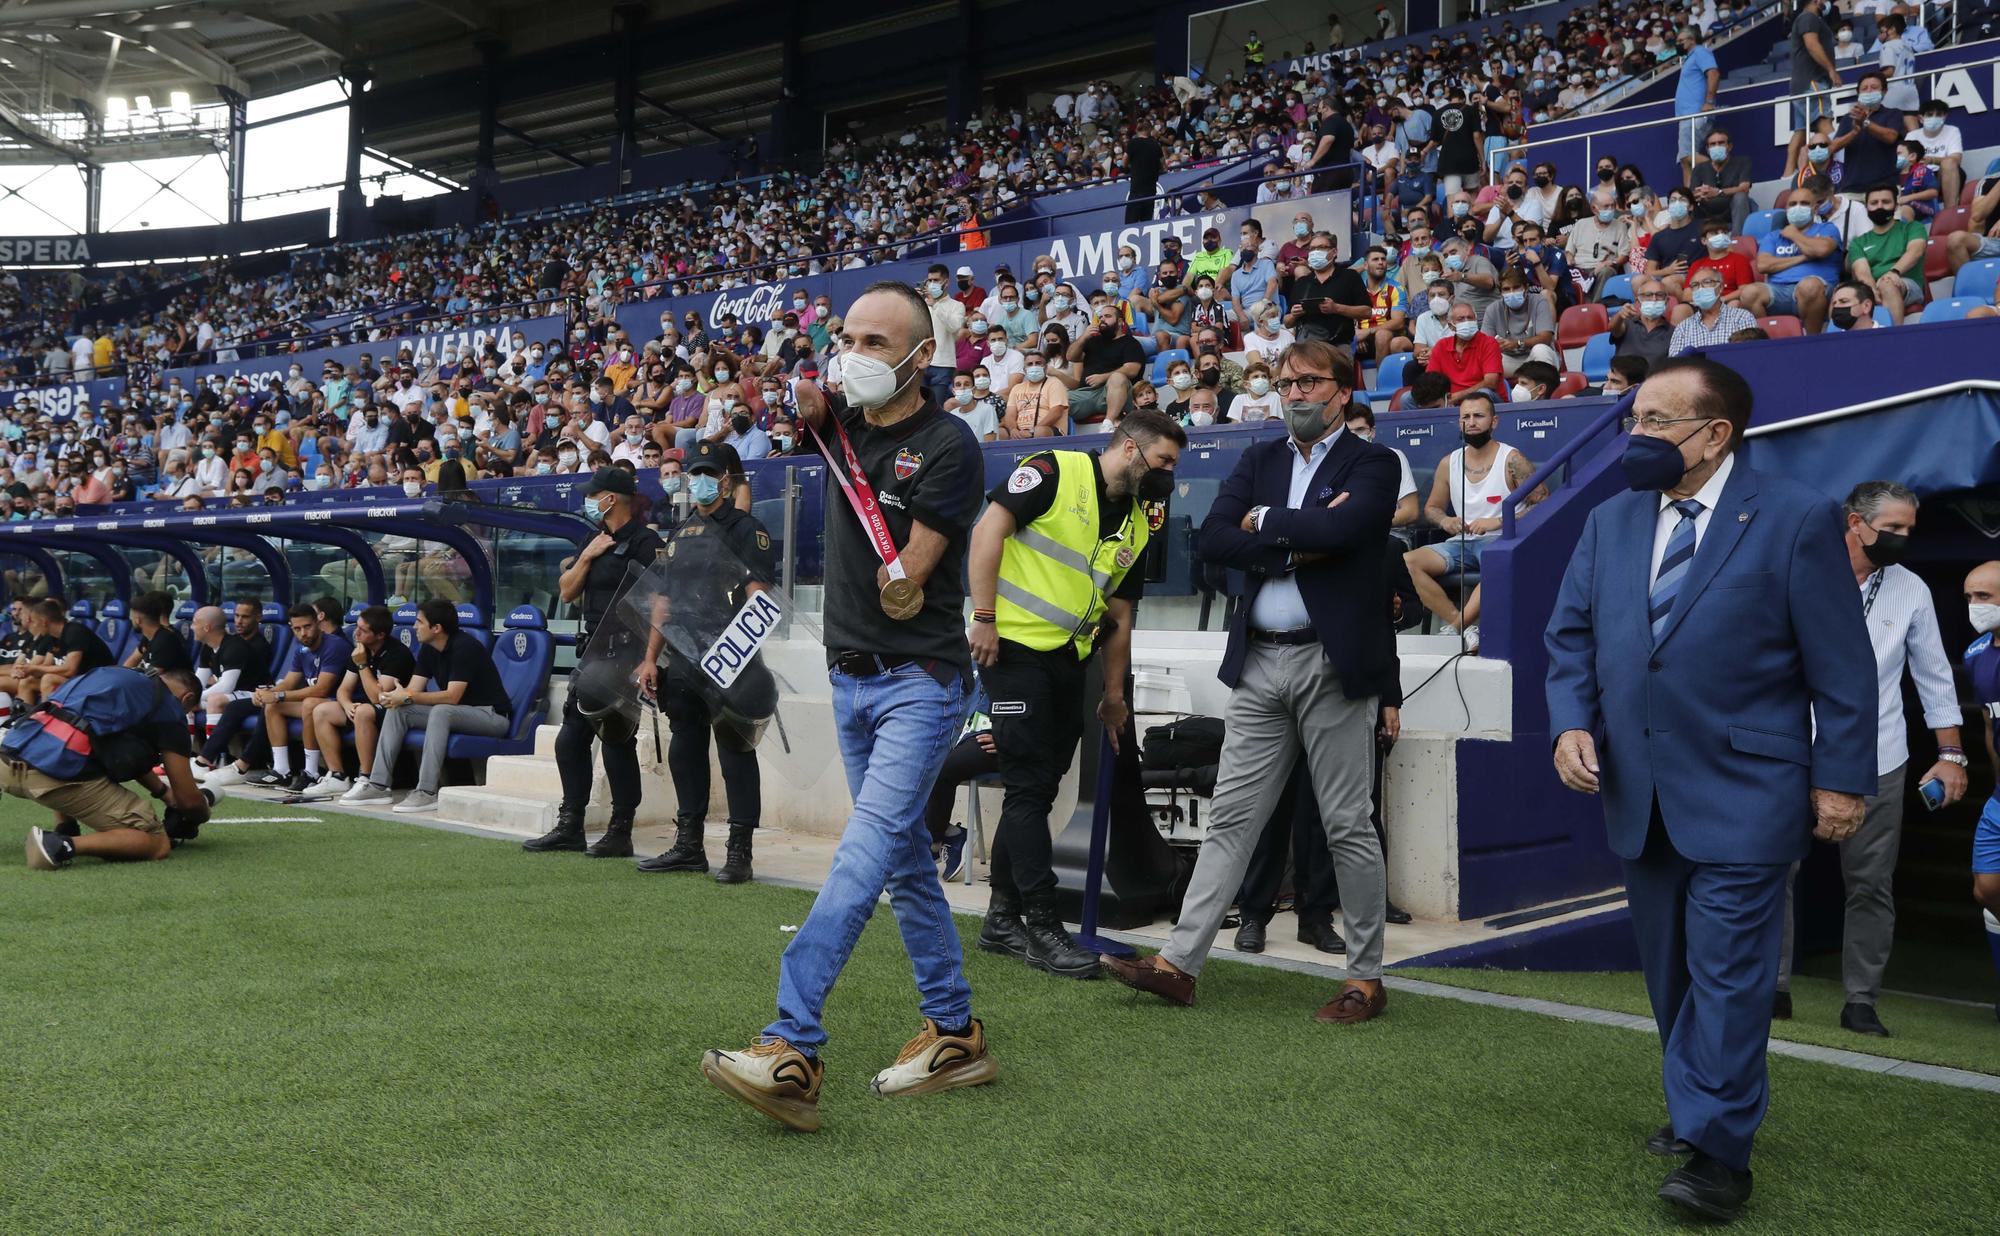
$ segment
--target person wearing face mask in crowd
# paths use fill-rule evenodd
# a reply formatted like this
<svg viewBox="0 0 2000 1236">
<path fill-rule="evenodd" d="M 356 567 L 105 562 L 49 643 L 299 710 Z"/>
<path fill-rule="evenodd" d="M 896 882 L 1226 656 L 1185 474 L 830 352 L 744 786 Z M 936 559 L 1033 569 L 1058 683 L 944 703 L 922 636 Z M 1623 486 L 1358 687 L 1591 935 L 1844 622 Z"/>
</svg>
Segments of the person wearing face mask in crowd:
<svg viewBox="0 0 2000 1236">
<path fill-rule="evenodd" d="M 1712 266 L 1690 275 L 1688 288 L 1689 298 L 1694 310 L 1675 326 L 1668 348 L 1668 357 L 1677 357 L 1692 349 L 1713 347 L 1731 342 L 1739 331 L 1756 328 L 1756 317 L 1741 305 L 1727 303 L 1724 297 L 1724 275 Z M 1753 289 L 1758 300 L 1768 293 L 1762 283 L 1744 287 L 1744 300 L 1750 300 Z"/>
<path fill-rule="evenodd" d="M 584 703 L 574 691 L 566 701 L 554 750 L 563 789 L 552 830 L 522 844 L 527 852 L 586 851 L 595 857 L 631 857 L 631 827 L 642 795 L 635 734 L 608 723 L 601 735 L 598 723 L 581 711 Z M 636 479 L 630 470 L 607 466 L 597 470 L 583 489 L 583 515 L 601 529 L 561 574 L 557 587 L 562 601 L 579 606 L 582 626 L 578 645 L 587 656 L 604 652 L 593 648 L 589 639 L 625 590 L 632 575 L 663 558 L 666 544 L 639 514 Z M 591 746 L 596 742 L 612 798 L 608 831 L 594 846 L 587 847 L 583 822 L 593 780 Z"/>
<path fill-rule="evenodd" d="M 1926 161 L 1923 142 L 1908 137 L 1898 145 L 1895 156 L 1897 197 L 1896 206 L 1898 217 L 1928 224 L 1937 214 L 1942 203 L 1939 181 L 1936 170 Z"/>
<path fill-rule="evenodd" d="M 1897 181 L 1896 151 L 1905 137 L 1904 111 L 1884 104 L 1887 81 L 1883 71 L 1872 69 L 1863 72 L 1858 81 L 1855 102 L 1839 120 L 1830 148 L 1844 158 L 1846 184 L 1864 188 Z"/>
<path fill-rule="evenodd" d="M 1219 291 L 1222 298 L 1242 321 L 1253 321 L 1250 309 L 1256 304 L 1275 301 L 1279 285 L 1279 274 L 1276 264 L 1262 252 L 1263 242 L 1261 226 L 1253 219 L 1245 222 L 1241 234 L 1241 245 L 1236 252 L 1237 262 L 1229 269 L 1226 282 Z"/>
<path fill-rule="evenodd" d="M 203 440 L 199 449 L 199 461 L 195 464 L 194 475 L 201 495 L 207 497 L 221 497 L 226 493 L 231 473 L 229 462 L 223 455 L 216 440 L 210 438 Z"/>
<path fill-rule="evenodd" d="M 1677 185 L 1668 195 L 1666 211 L 1668 225 L 1653 232 L 1645 250 L 1645 273 L 1659 279 L 1672 292 L 1678 295 L 1684 284 L 1688 269 L 1704 252 L 1701 223 L 1694 217 L 1692 190 Z"/>
<path fill-rule="evenodd" d="M 1136 569 L 1172 487 L 1172 475 L 1187 438 L 1181 428 L 1160 413 L 1133 411 L 1118 423 L 1102 452 L 1048 451 L 1031 455 L 987 495 L 990 503 L 974 529 L 968 560 L 973 619 L 967 638 L 972 658 L 982 669 L 1005 796 L 992 854 L 993 898 L 978 945 L 1058 976 L 1096 978 L 1099 960 L 1067 935 L 1057 903 L 1048 815 L 1085 727 L 1077 702 L 1085 693 L 1084 674 L 1092 652 L 1101 652 L 1104 690 L 1097 712 L 1114 745 L 1132 741 L 1125 690 L 1135 609 L 1143 589 L 1143 571 Z"/>
<path fill-rule="evenodd" d="M 945 409 L 965 422 L 982 442 L 995 440 L 998 432 L 998 418 L 990 400 L 984 398 L 974 388 L 973 376 L 968 373 L 960 373 L 954 376 L 952 397 Z"/>
<path fill-rule="evenodd" d="M 1895 909 L 1892 882 L 1900 845 L 1911 752 L 1904 717 L 1903 684 L 1906 668 L 1923 708 L 1924 727 L 1933 731 L 1938 759 L 1913 780 L 1920 785 L 1935 785 L 1939 807 L 1957 802 L 1966 793 L 1968 761 L 1959 731 L 1962 719 L 1928 584 L 1900 564 L 1918 519 L 1917 495 L 1896 481 L 1877 480 L 1858 483 L 1843 503 L 1847 558 L 1861 596 L 1879 688 L 1875 767 L 1879 784 L 1867 798 L 1860 828 L 1839 845 L 1846 900 L 1842 937 L 1843 1029 L 1867 1036 L 1888 1037 L 1875 1006 L 1894 937 Z M 1794 862 L 1787 877 L 1785 920 L 1773 1017 L 1791 1017 L 1789 983 L 1794 940 L 1792 903 L 1798 865 Z"/>
<path fill-rule="evenodd" d="M 1965 182 L 1962 161 L 1964 151 L 1963 140 L 1959 128 L 1947 122 L 1951 106 L 1942 99 L 1930 99 L 1920 108 L 1920 126 L 1909 133 L 1908 137 L 1920 143 L 1923 149 L 1923 158 L 1937 174 L 1941 201 L 1945 203 L 1959 203 Z"/>
<path fill-rule="evenodd" d="M 1479 224 L 1467 221 L 1464 225 L 1464 234 L 1447 240 L 1441 249 L 1440 262 L 1442 276 L 1452 282 L 1454 302 L 1467 303 L 1481 316 L 1489 306 L 1497 302 L 1499 294 L 1499 271 L 1489 258 L 1482 253 L 1475 239 L 1479 233 Z"/>
<path fill-rule="evenodd" d="M 1610 332 L 1615 342 L 1614 355 L 1629 355 L 1643 358 L 1652 366 L 1666 360 L 1674 329 L 1669 314 L 1672 299 L 1661 281 L 1650 276 L 1643 276 L 1633 281 L 1634 300 L 1620 307 L 1610 318 Z"/>
<path fill-rule="evenodd" d="M 1706 157 L 1695 162 L 1690 183 L 1694 199 L 1694 215 L 1700 221 L 1705 235 L 1710 228 L 1727 227 L 1732 234 L 1741 234 L 1752 208 L 1751 191 L 1753 177 L 1749 157 L 1734 153 L 1731 136 L 1719 126 L 1709 131 L 1704 143 Z"/>
<path fill-rule="evenodd" d="M 1190 282 L 1207 275 L 1211 280 L 1220 281 L 1236 262 L 1236 255 L 1234 251 L 1223 246 L 1220 229 L 1209 227 L 1203 233 L 1201 250 L 1187 262 L 1187 275 Z"/>
<path fill-rule="evenodd" d="M 1712 360 L 1669 360 L 1634 396 L 1622 466 L 1631 489 L 1595 507 L 1568 565 L 1545 636 L 1550 659 L 1546 688 L 1557 775 L 1573 791 L 1600 795 L 1611 847 L 1621 858 L 1638 950 L 1665 1055 L 1663 1077 L 1669 1122 L 1646 1145 L 1657 1154 L 1689 1156 L 1661 1183 L 1661 1198 L 1709 1219 L 1732 1219 L 1749 1197 L 1752 1143 L 1767 1106 L 1766 1043 L 1777 983 L 1786 875 L 1812 841 L 1842 842 L 1862 824 L 1867 796 L 1877 792 L 1878 684 L 1869 636 L 1834 503 L 1801 483 L 1751 469 L 1736 453 L 1753 412 L 1752 391 L 1739 375 Z"/>
<path fill-rule="evenodd" d="M 1601 394 L 1614 398 L 1643 382 L 1649 371 L 1649 365 L 1643 358 L 1635 356 L 1615 357 L 1611 360 L 1606 378 L 1601 387 Z"/>
<path fill-rule="evenodd" d="M 1615 190 L 1601 184 L 1590 194 L 1590 214 L 1577 222 L 1571 229 L 1565 243 L 1566 258 L 1573 269 L 1588 277 L 1588 292 L 1595 295 L 1609 278 L 1624 272 L 1626 259 L 1633 245 L 1634 222 L 1626 212 L 1619 210 Z"/>
<path fill-rule="evenodd" d="M 1842 245 L 1839 227 L 1821 220 L 1822 212 L 1833 196 L 1830 184 L 1817 176 L 1810 182 L 1803 199 L 1795 193 L 1788 204 L 1785 226 L 1761 236 L 1756 266 L 1769 293 L 1768 314 L 1792 314 L 1800 318 L 1805 333 L 1818 334 L 1826 320 L 1828 291 L 1840 279 Z"/>
<path fill-rule="evenodd" d="M 1490 399 L 1498 396 L 1502 389 L 1504 360 L 1497 339 L 1481 330 L 1472 304 L 1458 300 L 1448 311 L 1452 335 L 1440 339 L 1431 349 L 1426 368 L 1446 378 L 1452 387 L 1449 402 L 1455 405 L 1471 396 L 1483 394 Z"/>
<path fill-rule="evenodd" d="M 1226 411 L 1225 421 L 1231 423 L 1245 423 L 1253 421 L 1282 419 L 1282 401 L 1275 391 L 1270 365 L 1260 361 L 1253 361 L 1245 367 L 1245 391 L 1237 395 Z"/>
<path fill-rule="evenodd" d="M 933 325 L 937 361 L 928 368 L 922 379 L 924 388 L 940 406 L 948 399 L 954 367 L 956 337 L 963 330 L 968 315 L 966 306 L 949 295 L 948 270 L 943 264 L 933 264 L 928 270 L 926 281 L 919 289 L 929 310 Z"/>
<path fill-rule="evenodd" d="M 706 809 L 710 799 L 710 733 L 714 732 L 717 759 L 725 782 L 729 828 L 725 864 L 715 877 L 717 883 L 738 884 L 751 879 L 753 838 L 761 816 L 761 777 L 753 743 L 719 707 L 733 697 L 768 692 L 775 698 L 775 686 L 760 656 L 754 656 L 722 701 L 714 701 L 699 687 L 701 672 L 653 631 L 636 680 L 641 693 L 655 694 L 673 732 L 667 758 L 679 805 L 674 844 L 668 851 L 636 864 L 641 872 L 709 871 L 704 841 Z M 770 590 L 776 579 L 770 535 L 760 521 L 725 501 L 725 490 L 734 465 L 726 446 L 703 442 L 689 455 L 686 482 L 693 510 L 668 539 L 665 564 L 675 617 L 700 629 L 722 629 L 750 595 Z"/>
<path fill-rule="evenodd" d="M 1686 286 L 1690 293 L 1704 271 L 1713 271 L 1721 276 L 1721 298 L 1724 303 L 1740 306 L 1755 316 L 1760 315 L 1768 301 L 1768 289 L 1758 282 L 1756 270 L 1751 260 L 1740 251 L 1726 226 L 1719 223 L 1704 224 L 1705 253 L 1689 267 Z"/>
<path fill-rule="evenodd" d="M 1004 439 L 1013 439 L 1055 436 L 1063 433 L 1069 419 L 1069 390 L 1056 376 L 1049 372 L 1044 355 L 1039 349 L 1030 348 L 1023 353 L 1023 376 L 1008 392 L 1004 414 L 999 427 L 999 436 Z"/>
<path fill-rule="evenodd" d="M 1290 306 L 1283 322 L 1299 340 L 1319 340 L 1344 349 L 1351 355 L 1358 325 L 1375 312 L 1366 285 L 1358 272 L 1337 262 L 1337 240 L 1328 232 L 1318 232 L 1308 239 L 1307 273 L 1286 283 L 1285 294 Z"/>
<path fill-rule="evenodd" d="M 1020 285 L 1010 282 L 999 284 L 992 299 L 996 303 L 983 306 L 986 310 L 989 324 L 997 324 L 1005 329 L 1009 343 L 1018 348 L 1025 344 L 1034 334 L 1038 327 L 1037 317 L 1033 309 L 1024 305 Z"/>
<path fill-rule="evenodd" d="M 771 455 L 771 441 L 767 432 L 748 408 L 740 405 L 732 408 L 721 438 L 712 440 L 732 448 L 740 460 L 762 459 Z"/>
<path fill-rule="evenodd" d="M 1180 1005 L 1192 1004 L 1202 966 L 1294 766 L 1303 760 L 1322 819 L 1342 898 L 1349 959 L 1346 982 L 1315 1017 L 1324 1024 L 1348 1025 L 1379 1017 L 1387 1005 L 1380 964 L 1386 893 L 1381 847 L 1370 822 L 1372 757 L 1380 702 L 1398 675 L 1389 611 L 1387 554 L 1400 471 L 1391 451 L 1345 431 L 1345 413 L 1356 383 L 1352 362 L 1332 345 L 1304 340 L 1282 359 L 1279 385 L 1290 435 L 1246 447 L 1204 521 L 1197 544 L 1205 562 L 1246 572 L 1249 593 L 1233 615 L 1220 677 L 1230 689 L 1224 742 L 1209 823 L 1178 923 L 1158 955 L 1131 961 L 1106 957 L 1103 964 L 1122 983 Z"/>
<path fill-rule="evenodd" d="M 1827 331 L 1839 333 L 1860 329 L 1874 329 L 1882 326 L 1874 317 L 1876 306 L 1872 289 L 1866 284 L 1856 280 L 1846 280 L 1837 285 L 1829 297 Z"/>
<path fill-rule="evenodd" d="M 1887 310 L 1894 324 L 1902 325 L 1908 313 L 1921 306 L 1929 289 L 1924 274 L 1928 230 L 1921 224 L 1896 216 L 1897 191 L 1887 185 L 1870 188 L 1865 198 L 1871 229 L 1854 236 L 1847 251 L 1852 278 L 1870 290 L 1869 300 L 1880 302 Z"/>
<path fill-rule="evenodd" d="M 1511 267 L 1500 276 L 1501 297 L 1485 313 L 1481 331 L 1496 341 L 1500 352 L 1504 376 L 1510 376 L 1525 362 L 1536 359 L 1556 366 L 1561 360 L 1553 347 L 1555 338 L 1554 317 L 1548 298 L 1531 289 L 1521 268 Z"/>
</svg>

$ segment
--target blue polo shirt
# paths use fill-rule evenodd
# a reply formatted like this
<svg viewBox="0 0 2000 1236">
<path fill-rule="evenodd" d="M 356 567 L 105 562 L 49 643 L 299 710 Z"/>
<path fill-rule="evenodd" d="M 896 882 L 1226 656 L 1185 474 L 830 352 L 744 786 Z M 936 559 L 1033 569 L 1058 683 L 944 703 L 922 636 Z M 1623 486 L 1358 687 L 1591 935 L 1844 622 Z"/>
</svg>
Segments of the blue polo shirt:
<svg viewBox="0 0 2000 1236">
<path fill-rule="evenodd" d="M 322 634 L 317 649 L 308 649 L 302 643 L 295 646 L 289 669 L 302 675 L 304 685 L 311 686 L 321 674 L 330 673 L 334 675 L 336 684 L 351 667 L 352 644 L 340 634 Z"/>
<path fill-rule="evenodd" d="M 1685 57 L 1677 80 L 1674 113 L 1678 117 L 1700 112 L 1707 98 L 1706 73 L 1719 67 L 1713 52 L 1706 46 L 1698 45 Z"/>
<path fill-rule="evenodd" d="M 1843 255 L 1838 243 L 1840 230 L 1830 223 L 1815 222 L 1803 229 L 1807 237 L 1835 239 L 1836 247 L 1826 258 L 1803 262 L 1766 277 L 1763 281 L 1775 285 L 1795 284 L 1810 276 L 1819 276 L 1830 290 L 1839 282 Z M 1780 258 L 1791 258 L 1799 255 L 1799 246 L 1783 235 L 1781 231 L 1771 231 L 1759 240 L 1759 251 Z"/>
</svg>

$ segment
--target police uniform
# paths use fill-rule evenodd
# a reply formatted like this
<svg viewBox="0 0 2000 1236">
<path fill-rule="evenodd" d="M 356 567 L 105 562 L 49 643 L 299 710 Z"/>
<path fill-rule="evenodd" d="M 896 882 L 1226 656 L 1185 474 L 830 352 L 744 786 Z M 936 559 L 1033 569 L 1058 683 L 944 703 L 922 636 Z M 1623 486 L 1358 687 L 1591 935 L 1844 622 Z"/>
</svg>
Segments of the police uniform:
<svg viewBox="0 0 2000 1236">
<path fill-rule="evenodd" d="M 574 674 L 554 749 L 563 793 L 554 830 L 523 844 L 529 851 L 584 850 L 582 819 L 590 797 L 593 778 L 591 747 L 599 738 L 597 722 L 582 712 Z M 582 631 L 579 644 L 585 657 L 592 656 L 591 638 L 623 592 L 634 569 L 646 570 L 663 557 L 665 546 L 659 535 L 634 513 L 612 535 L 613 545 L 590 563 L 580 600 Z M 641 790 L 636 731 L 602 741 L 600 754 L 611 793 L 611 818 L 614 831 L 622 824 L 629 855 L 629 828 L 639 805 Z M 608 467 L 597 470 L 583 492 L 586 497 L 609 492 L 629 500 L 638 492 L 633 474 L 623 469 Z"/>
<path fill-rule="evenodd" d="M 751 839 L 761 814 L 761 782 L 753 735 L 746 735 L 725 711 L 736 700 L 756 701 L 747 706 L 767 717 L 776 696 L 776 685 L 759 654 L 722 693 L 679 651 L 668 648 L 659 684 L 659 701 L 673 731 L 667 759 L 678 802 L 675 844 L 668 852 L 639 864 L 641 871 L 707 871 L 702 829 L 710 796 L 709 736 L 715 730 L 717 755 L 725 785 L 729 821 L 728 862 L 717 876 L 718 882 L 741 883 L 750 877 Z M 776 575 L 770 536 L 759 520 L 728 502 L 726 487 L 713 514 L 692 513 L 674 529 L 667 542 L 666 579 L 676 625 L 702 634 L 723 632 L 748 597 L 751 582 L 772 586 Z M 714 474 L 725 487 L 731 474 L 722 453 L 734 451 L 725 444 L 703 442 L 690 449 L 686 463 L 689 475 Z"/>
<path fill-rule="evenodd" d="M 1095 974 L 1095 960 L 1064 937 L 1035 946 L 1044 928 L 1058 924 L 1049 817 L 1060 784 L 1073 759 L 1085 725 L 1085 672 L 1111 599 L 1138 601 L 1143 577 L 1134 570 L 1163 511 L 1134 497 L 1110 498 L 1095 453 L 1051 451 L 1030 456 L 987 496 L 1014 514 L 1017 527 L 1004 546 L 996 594 L 997 662 L 982 670 L 1005 795 L 991 860 L 994 907 L 980 944 L 1061 973 Z M 1019 924 L 1024 910 L 1029 923 L 1024 934 Z"/>
</svg>

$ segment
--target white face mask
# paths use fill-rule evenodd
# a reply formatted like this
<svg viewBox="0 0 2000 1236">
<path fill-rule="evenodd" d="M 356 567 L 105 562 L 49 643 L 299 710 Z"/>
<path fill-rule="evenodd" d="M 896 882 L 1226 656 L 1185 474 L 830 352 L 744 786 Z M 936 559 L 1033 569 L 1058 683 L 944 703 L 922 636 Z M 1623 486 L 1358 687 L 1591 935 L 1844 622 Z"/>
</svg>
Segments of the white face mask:
<svg viewBox="0 0 2000 1236">
<path fill-rule="evenodd" d="M 1175 390 L 1182 391 L 1188 390 L 1193 384 L 1192 376 L 1186 372 L 1179 372 L 1170 376 L 1170 384 Z"/>
<path fill-rule="evenodd" d="M 402 486 L 406 496 L 413 499 L 422 495 L 423 483 L 416 481 L 405 481 Z"/>
<path fill-rule="evenodd" d="M 1189 425 L 1195 427 L 1207 427 L 1213 423 L 1213 417 L 1211 413 L 1204 411 L 1194 411 L 1189 414 L 1188 421 Z"/>
<path fill-rule="evenodd" d="M 1512 400 L 1516 402 L 1524 402 L 1533 401 L 1535 397 L 1531 389 L 1524 383 L 1517 382 L 1512 384 L 1510 391 Z"/>
<path fill-rule="evenodd" d="M 1452 303 L 1449 298 L 1441 296 L 1429 297 L 1430 310 L 1438 317 L 1444 317 L 1448 313 Z"/>
<path fill-rule="evenodd" d="M 1266 378 L 1259 376 L 1250 379 L 1248 383 L 1249 390 L 1253 395 L 1262 396 L 1270 390 L 1270 381 Z"/>
<path fill-rule="evenodd" d="M 1479 325 L 1475 320 L 1464 320 L 1454 324 L 1453 329 L 1456 336 L 1462 340 L 1468 340 L 1478 333 Z"/>
<path fill-rule="evenodd" d="M 915 371 L 900 383 L 895 380 L 895 369 L 911 359 L 924 344 L 920 341 L 911 351 L 893 365 L 870 356 L 856 352 L 850 354 L 843 360 L 842 377 L 844 392 L 849 400 L 864 408 L 880 407 L 890 401 L 916 377 Z"/>
<path fill-rule="evenodd" d="M 1975 631 L 1982 634 L 2000 630 L 2000 605 L 1986 604 L 1970 604 L 1968 608 L 1968 618 Z"/>
</svg>

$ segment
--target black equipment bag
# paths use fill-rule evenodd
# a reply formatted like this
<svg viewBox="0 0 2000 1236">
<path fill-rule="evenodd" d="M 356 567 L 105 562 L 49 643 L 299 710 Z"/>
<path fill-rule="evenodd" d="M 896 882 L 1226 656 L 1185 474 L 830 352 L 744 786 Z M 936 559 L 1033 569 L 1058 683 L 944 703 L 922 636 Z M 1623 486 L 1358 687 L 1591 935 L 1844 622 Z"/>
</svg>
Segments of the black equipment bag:
<svg viewBox="0 0 2000 1236">
<path fill-rule="evenodd" d="M 1147 769 L 1164 770 L 1189 769 L 1215 765 L 1219 762 L 1225 730 L 1222 718 L 1203 716 L 1190 716 L 1168 724 L 1147 728 L 1142 747 L 1143 762 Z"/>
</svg>

